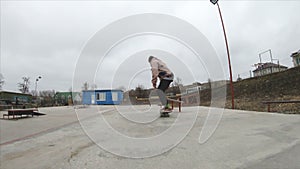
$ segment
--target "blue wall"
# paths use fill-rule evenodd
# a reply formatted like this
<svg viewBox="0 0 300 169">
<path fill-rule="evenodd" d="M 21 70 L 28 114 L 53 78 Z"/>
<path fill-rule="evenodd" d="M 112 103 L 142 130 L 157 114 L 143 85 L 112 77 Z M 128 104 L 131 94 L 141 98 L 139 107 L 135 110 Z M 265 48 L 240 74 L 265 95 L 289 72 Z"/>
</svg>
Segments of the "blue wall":
<svg viewBox="0 0 300 169">
<path fill-rule="evenodd" d="M 121 104 L 123 99 L 123 92 L 120 90 L 95 90 L 96 102 L 96 104 L 101 105 L 112 105 Z M 105 96 L 105 100 L 98 100 L 97 95 L 98 94 L 104 94 Z M 116 97 L 114 101 L 113 99 L 113 93 L 117 94 L 117 99 Z"/>
<path fill-rule="evenodd" d="M 88 105 L 92 104 L 92 102 L 91 98 L 93 94 L 95 97 L 95 91 L 93 90 L 89 90 L 87 91 L 83 91 L 82 98 L 82 104 L 87 104 Z"/>
<path fill-rule="evenodd" d="M 90 90 L 86 91 L 83 91 L 83 104 L 88 104 L 88 105 L 92 104 L 103 105 L 114 105 L 121 104 L 123 99 L 123 91 L 119 90 Z M 94 97 L 94 103 L 92 103 L 92 97 Z"/>
</svg>

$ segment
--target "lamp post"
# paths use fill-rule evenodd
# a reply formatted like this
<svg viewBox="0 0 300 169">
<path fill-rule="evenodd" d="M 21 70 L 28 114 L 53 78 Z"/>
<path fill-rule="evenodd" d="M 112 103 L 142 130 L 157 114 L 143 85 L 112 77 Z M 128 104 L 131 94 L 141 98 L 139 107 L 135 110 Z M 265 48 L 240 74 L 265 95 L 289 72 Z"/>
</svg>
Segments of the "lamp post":
<svg viewBox="0 0 300 169">
<path fill-rule="evenodd" d="M 230 76 L 230 83 L 231 93 L 232 109 L 234 109 L 234 92 L 233 88 L 232 73 L 231 65 L 230 56 L 228 44 L 225 28 L 222 16 L 220 7 L 218 3 L 218 0 L 210 0 L 211 3 L 213 3 L 213 5 L 217 4 L 218 9 L 222 25 L 223 29 L 223 30 L 225 41 L 227 51 L 228 61 Z"/>
<path fill-rule="evenodd" d="M 37 83 L 39 80 L 40 79 L 43 77 L 39 76 L 36 78 L 35 85 L 35 90 L 36 100 L 38 95 L 37 92 Z"/>
</svg>

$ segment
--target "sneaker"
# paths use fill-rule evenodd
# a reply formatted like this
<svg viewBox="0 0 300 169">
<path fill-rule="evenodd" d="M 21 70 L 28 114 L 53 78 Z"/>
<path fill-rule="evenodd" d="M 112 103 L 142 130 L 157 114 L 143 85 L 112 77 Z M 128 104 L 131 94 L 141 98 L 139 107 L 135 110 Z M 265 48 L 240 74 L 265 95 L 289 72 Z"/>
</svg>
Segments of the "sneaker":
<svg viewBox="0 0 300 169">
<path fill-rule="evenodd" d="M 160 109 L 160 112 L 172 112 L 172 109 L 163 107 L 163 108 Z"/>
<path fill-rule="evenodd" d="M 167 111 L 172 111 L 172 108 L 168 105 L 164 107 L 164 110 Z"/>
<path fill-rule="evenodd" d="M 168 103 L 164 108 L 167 109 L 173 110 L 172 109 Z"/>
</svg>

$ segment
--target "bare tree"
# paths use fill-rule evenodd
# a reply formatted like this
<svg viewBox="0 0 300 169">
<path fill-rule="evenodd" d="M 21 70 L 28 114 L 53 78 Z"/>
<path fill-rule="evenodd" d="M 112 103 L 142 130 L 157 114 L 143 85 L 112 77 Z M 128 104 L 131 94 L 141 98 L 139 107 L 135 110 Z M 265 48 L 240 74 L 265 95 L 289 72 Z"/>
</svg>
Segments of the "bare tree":
<svg viewBox="0 0 300 169">
<path fill-rule="evenodd" d="M 119 86 L 117 89 L 124 91 L 126 91 L 126 88 L 123 86 Z"/>
<path fill-rule="evenodd" d="M 24 77 L 26 76 L 22 77 L 23 81 L 23 82 L 18 83 L 19 90 L 23 93 L 29 93 L 30 78 L 28 77 Z"/>
<path fill-rule="evenodd" d="M 211 89 L 212 85 L 212 81 L 209 77 L 208 79 L 208 88 Z"/>
<path fill-rule="evenodd" d="M 4 84 L 4 78 L 2 74 L 0 72 L 0 89 L 1 91 Z"/>
<path fill-rule="evenodd" d="M 176 77 L 176 78 L 173 83 L 174 86 L 178 86 L 182 85 L 182 79 L 180 77 Z"/>
<path fill-rule="evenodd" d="M 42 90 L 44 91 L 40 91 L 39 94 L 41 97 L 46 97 L 53 98 L 56 92 L 54 91 L 56 90 Z"/>
<path fill-rule="evenodd" d="M 33 96 L 37 96 L 37 92 L 35 90 L 31 90 L 30 94 Z"/>
<path fill-rule="evenodd" d="M 238 73 L 238 76 L 237 81 L 241 81 L 242 79 Z"/>
<path fill-rule="evenodd" d="M 88 90 L 89 89 L 89 85 L 88 82 L 85 82 L 83 85 L 82 90 Z"/>
<path fill-rule="evenodd" d="M 55 90 L 43 90 L 45 91 L 41 91 L 40 90 L 39 95 L 42 99 L 41 98 L 41 103 L 39 103 L 43 106 L 50 106 L 54 105 L 55 100 L 54 96 L 55 98 L 55 92 L 56 94 Z"/>
<path fill-rule="evenodd" d="M 96 84 L 92 84 L 91 87 L 92 91 L 93 90 L 97 89 L 97 85 Z"/>
<path fill-rule="evenodd" d="M 135 89 L 135 93 L 136 97 L 140 98 L 144 98 L 148 97 L 148 95 L 147 91 L 143 85 L 139 84 Z"/>
<path fill-rule="evenodd" d="M 137 84 L 139 85 L 135 88 L 137 89 L 144 90 L 146 88 L 141 84 Z"/>
</svg>

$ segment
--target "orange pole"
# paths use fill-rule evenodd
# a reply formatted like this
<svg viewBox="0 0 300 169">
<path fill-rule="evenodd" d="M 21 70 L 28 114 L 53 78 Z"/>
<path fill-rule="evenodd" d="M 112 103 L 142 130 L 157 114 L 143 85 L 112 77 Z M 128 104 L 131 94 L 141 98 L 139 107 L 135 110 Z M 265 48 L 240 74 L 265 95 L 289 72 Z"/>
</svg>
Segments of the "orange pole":
<svg viewBox="0 0 300 169">
<path fill-rule="evenodd" d="M 230 83 L 231 93 L 232 109 L 234 109 L 234 92 L 233 85 L 232 72 L 231 65 L 230 56 L 227 38 L 224 24 L 221 12 L 221 10 L 218 3 L 217 4 L 220 16 L 223 29 L 224 36 L 226 45 L 227 52 L 228 58 L 229 69 L 230 77 Z"/>
<path fill-rule="evenodd" d="M 182 102 L 178 103 L 179 108 L 179 112 L 181 112 L 181 103 Z"/>
</svg>

